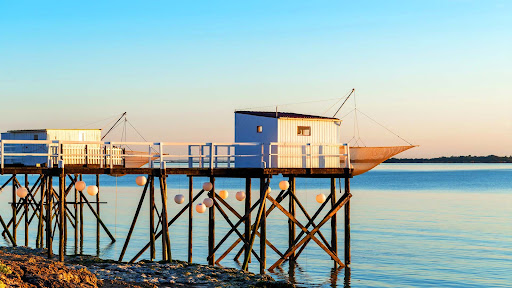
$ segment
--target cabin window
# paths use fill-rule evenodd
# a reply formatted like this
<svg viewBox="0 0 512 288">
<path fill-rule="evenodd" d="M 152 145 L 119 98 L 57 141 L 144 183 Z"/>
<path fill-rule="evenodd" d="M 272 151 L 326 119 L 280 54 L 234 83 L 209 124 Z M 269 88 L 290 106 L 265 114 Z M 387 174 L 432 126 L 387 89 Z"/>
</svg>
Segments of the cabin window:
<svg viewBox="0 0 512 288">
<path fill-rule="evenodd" d="M 257 126 L 257 133 L 262 133 L 262 126 Z"/>
<path fill-rule="evenodd" d="M 34 135 L 34 140 L 38 140 L 38 135 Z"/>
<path fill-rule="evenodd" d="M 311 136 L 311 127 L 309 126 L 298 126 L 297 133 L 298 136 Z"/>
</svg>

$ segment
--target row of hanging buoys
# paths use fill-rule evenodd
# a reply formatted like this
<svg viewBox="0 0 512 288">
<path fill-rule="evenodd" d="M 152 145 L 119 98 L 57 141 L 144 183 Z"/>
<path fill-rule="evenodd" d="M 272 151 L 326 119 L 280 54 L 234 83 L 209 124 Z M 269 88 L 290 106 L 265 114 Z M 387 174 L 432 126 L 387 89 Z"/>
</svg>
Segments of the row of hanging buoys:
<svg viewBox="0 0 512 288">
<path fill-rule="evenodd" d="M 97 186 L 96 185 L 92 185 L 87 187 L 87 192 L 90 196 L 94 196 L 98 194 L 99 190 Z M 20 198 L 24 198 L 28 195 L 28 191 L 25 187 L 21 187 L 16 190 L 16 195 Z M 75 184 L 76 191 L 77 190 L 81 192 L 86 189 L 86 183 L 83 181 L 77 181 Z"/>
</svg>

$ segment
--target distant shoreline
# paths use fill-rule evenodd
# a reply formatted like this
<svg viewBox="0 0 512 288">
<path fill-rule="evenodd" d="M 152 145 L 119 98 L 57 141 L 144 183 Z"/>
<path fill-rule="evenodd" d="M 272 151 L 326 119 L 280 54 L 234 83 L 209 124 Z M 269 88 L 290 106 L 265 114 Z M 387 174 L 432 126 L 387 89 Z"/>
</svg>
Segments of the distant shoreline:
<svg viewBox="0 0 512 288">
<path fill-rule="evenodd" d="M 475 156 L 469 155 L 467 156 L 452 156 L 448 157 L 426 158 L 392 158 L 385 161 L 384 163 L 512 163 L 512 156 L 498 156 L 494 155 L 482 156 Z"/>
</svg>

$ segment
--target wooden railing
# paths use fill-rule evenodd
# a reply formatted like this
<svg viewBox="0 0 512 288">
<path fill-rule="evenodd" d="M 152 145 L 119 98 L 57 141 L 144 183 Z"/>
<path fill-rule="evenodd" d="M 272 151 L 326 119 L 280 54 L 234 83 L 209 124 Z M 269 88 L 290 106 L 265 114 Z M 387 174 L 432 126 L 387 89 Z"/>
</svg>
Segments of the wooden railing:
<svg viewBox="0 0 512 288">
<path fill-rule="evenodd" d="M 1 168 L 11 165 L 58 167 L 63 167 L 67 165 L 96 165 L 100 167 L 132 167 L 139 165 L 146 165 L 151 168 L 165 168 L 169 165 L 180 163 L 190 168 L 319 168 L 350 168 L 350 156 L 348 144 L 312 143 L 187 143 L 161 142 L 110 142 L 88 141 L 26 140 L 0 140 L 0 158 Z"/>
</svg>

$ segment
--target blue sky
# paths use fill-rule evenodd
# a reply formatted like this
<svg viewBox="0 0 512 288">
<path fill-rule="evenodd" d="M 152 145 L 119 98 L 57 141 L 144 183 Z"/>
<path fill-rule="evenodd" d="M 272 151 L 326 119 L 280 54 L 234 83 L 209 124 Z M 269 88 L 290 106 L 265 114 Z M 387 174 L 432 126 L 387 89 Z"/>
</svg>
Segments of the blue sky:
<svg viewBox="0 0 512 288">
<path fill-rule="evenodd" d="M 512 4 L 508 1 L 154 1 L 0 1 L 0 95 L 1 99 L 0 130 L 36 128 L 76 128 L 127 111 L 131 122 L 149 139 L 155 141 L 193 141 L 224 142 L 233 140 L 233 110 L 238 108 L 280 105 L 280 109 L 315 114 L 324 113 L 335 101 L 286 106 L 280 104 L 312 101 L 341 97 L 355 87 L 358 108 L 410 141 L 421 146 L 403 154 L 411 157 L 449 155 L 511 155 L 512 139 Z M 390 145 L 399 143 L 376 126 L 359 116 L 362 137 L 369 145 Z M 350 140 L 353 133 L 352 120 L 347 116 L 345 132 Z M 348 113 L 355 105 L 350 101 L 340 114 Z"/>
</svg>

